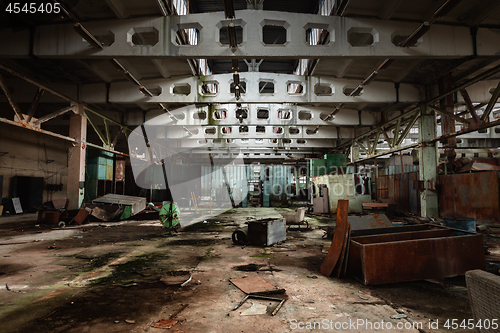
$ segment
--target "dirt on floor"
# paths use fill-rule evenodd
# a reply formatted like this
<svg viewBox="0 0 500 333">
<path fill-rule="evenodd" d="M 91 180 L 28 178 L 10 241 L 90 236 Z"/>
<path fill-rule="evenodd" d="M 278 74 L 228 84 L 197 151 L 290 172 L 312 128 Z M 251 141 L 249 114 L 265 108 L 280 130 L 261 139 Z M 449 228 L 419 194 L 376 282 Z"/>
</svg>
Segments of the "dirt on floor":
<svg viewBox="0 0 500 333">
<path fill-rule="evenodd" d="M 154 327 L 162 318 L 172 332 L 210 333 L 231 332 L 303 332 L 326 331 L 361 332 L 385 331 L 396 332 L 450 332 L 443 326 L 448 319 L 472 319 L 464 277 L 431 282 L 421 281 L 367 287 L 352 279 L 332 279 L 317 272 L 325 256 L 322 248 L 332 242 L 322 237 L 326 233 L 319 227 L 334 223 L 331 219 L 308 217 L 309 229 L 290 228 L 285 242 L 268 247 L 234 245 L 231 240 L 231 233 L 251 219 L 282 217 L 274 208 L 238 208 L 186 228 L 172 235 L 157 221 L 130 221 L 114 223 L 96 223 L 62 228 L 37 224 L 35 214 L 0 219 L 0 332 L 162 332 L 163 328 Z M 270 314 L 279 302 L 272 300 L 247 299 L 237 310 L 233 310 L 246 295 L 228 280 L 257 275 L 275 286 L 286 290 L 286 301 L 274 317 Z M 183 286 L 164 283 L 172 277 L 191 276 L 191 280 Z"/>
</svg>

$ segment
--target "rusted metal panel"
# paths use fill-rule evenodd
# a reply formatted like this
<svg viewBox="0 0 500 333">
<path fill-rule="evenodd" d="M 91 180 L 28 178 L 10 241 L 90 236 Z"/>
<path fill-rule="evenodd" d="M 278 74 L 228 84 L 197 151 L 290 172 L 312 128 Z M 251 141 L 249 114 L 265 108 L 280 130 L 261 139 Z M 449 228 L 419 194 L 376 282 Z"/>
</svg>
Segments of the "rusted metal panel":
<svg viewBox="0 0 500 333">
<path fill-rule="evenodd" d="M 378 176 L 376 180 L 377 195 L 377 199 L 388 199 L 388 193 L 387 176 Z"/>
<path fill-rule="evenodd" d="M 350 235 L 353 237 L 384 234 L 398 233 L 414 231 L 430 230 L 430 226 L 426 224 L 419 224 L 417 225 L 394 226 L 393 227 L 387 228 L 363 229 L 365 230 L 353 230 Z"/>
<path fill-rule="evenodd" d="M 343 248 L 347 246 L 344 242 L 346 235 L 348 231 L 348 221 L 347 223 L 348 212 L 349 200 L 338 200 L 337 214 L 336 225 L 334 236 L 327 255 L 324 260 L 319 270 L 323 275 L 327 276 L 331 275 L 337 263 L 341 254 Z"/>
<path fill-rule="evenodd" d="M 482 235 L 452 236 L 444 236 L 453 234 L 451 230 L 430 230 L 396 234 L 356 237 L 351 239 L 350 250 L 349 272 L 362 281 L 365 285 L 371 285 L 428 279 L 442 278 L 463 275 L 466 271 L 476 269 L 485 269 L 485 259 L 483 249 Z"/>
<path fill-rule="evenodd" d="M 400 203 L 400 207 L 401 211 L 406 213 L 409 212 L 409 173 L 405 173 L 400 175 Z"/>
<path fill-rule="evenodd" d="M 418 190 L 414 189 L 413 181 L 418 179 L 418 172 L 411 172 L 408 173 L 384 176 L 379 176 L 377 180 L 377 199 L 388 199 L 396 203 L 396 207 L 398 211 L 405 213 L 420 214 L 420 198 Z"/>
<path fill-rule="evenodd" d="M 394 227 L 390 221 L 385 214 L 369 214 L 371 215 L 353 216 L 349 216 L 347 220 L 351 225 L 351 229 L 354 230 L 370 229 L 377 228 L 383 228 Z"/>
<path fill-rule="evenodd" d="M 444 217 L 462 217 L 472 218 L 477 221 L 490 222 L 495 222 L 499 220 L 500 216 L 500 204 L 498 174 L 497 170 L 488 172 L 483 172 L 448 175 L 441 175 L 439 179 L 440 184 L 439 195 L 440 215 Z"/>
<path fill-rule="evenodd" d="M 398 174 L 394 175 L 393 174 L 394 180 L 394 201 L 399 204 L 397 207 L 397 210 L 401 211 L 401 206 L 400 206 L 401 201 L 400 188 L 400 180 L 401 176 Z"/>
<path fill-rule="evenodd" d="M 116 172 L 115 177 L 116 181 L 124 181 L 125 179 L 125 165 L 126 161 L 124 160 L 117 160 L 116 163 Z"/>
<path fill-rule="evenodd" d="M 388 192 L 388 199 L 391 199 L 397 202 L 396 200 L 394 188 L 394 175 L 389 175 L 391 176 L 387 176 Z"/>
<path fill-rule="evenodd" d="M 409 213 L 411 214 L 420 215 L 420 197 L 418 189 L 414 188 L 413 183 L 415 181 L 419 179 L 418 174 L 417 172 L 413 172 L 408 174 L 409 176 L 408 182 L 409 182 L 408 190 L 409 194 Z"/>
<path fill-rule="evenodd" d="M 228 279 L 238 288 L 247 294 L 262 292 L 275 291 L 279 289 L 265 280 L 259 276 L 248 276 L 250 277 Z"/>
</svg>

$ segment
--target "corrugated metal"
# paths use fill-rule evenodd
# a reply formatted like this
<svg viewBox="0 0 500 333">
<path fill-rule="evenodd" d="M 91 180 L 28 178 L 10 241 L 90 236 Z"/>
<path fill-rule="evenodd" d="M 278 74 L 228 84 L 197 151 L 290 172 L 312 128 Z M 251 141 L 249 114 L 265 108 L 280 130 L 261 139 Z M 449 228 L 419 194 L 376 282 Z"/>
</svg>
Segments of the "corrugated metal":
<svg viewBox="0 0 500 333">
<path fill-rule="evenodd" d="M 440 215 L 444 217 L 456 217 L 471 218 L 477 221 L 496 222 L 500 220 L 499 183 L 498 178 L 500 173 L 496 171 L 491 171 L 487 172 L 481 172 L 460 174 L 448 175 L 440 175 L 439 180 L 439 199 Z"/>
</svg>

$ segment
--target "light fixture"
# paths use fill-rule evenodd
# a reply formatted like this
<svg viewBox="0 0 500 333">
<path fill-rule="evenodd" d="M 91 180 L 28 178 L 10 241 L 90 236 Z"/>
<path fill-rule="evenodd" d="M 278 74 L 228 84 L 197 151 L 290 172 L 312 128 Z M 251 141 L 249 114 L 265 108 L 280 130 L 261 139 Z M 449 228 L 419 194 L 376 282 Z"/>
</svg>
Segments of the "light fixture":
<svg viewBox="0 0 500 333">
<path fill-rule="evenodd" d="M 399 46 L 404 47 L 409 47 L 415 45 L 415 44 L 424 34 L 430 30 L 430 23 L 426 21 L 420 26 L 409 36 L 403 41 L 399 44 Z"/>
<path fill-rule="evenodd" d="M 238 45 L 237 40 L 236 28 L 234 24 L 234 23 L 231 22 L 227 27 L 227 30 L 229 42 L 229 46 L 232 48 L 237 48 Z"/>
<path fill-rule="evenodd" d="M 79 23 L 75 23 L 74 26 L 74 30 L 83 38 L 93 47 L 97 49 L 103 49 L 103 47 L 100 41 L 95 38 L 88 30 Z"/>
<path fill-rule="evenodd" d="M 387 69 L 394 61 L 394 59 L 386 59 L 377 69 L 376 71 L 379 71 Z"/>
<path fill-rule="evenodd" d="M 139 86 L 141 86 L 141 84 L 130 72 L 126 71 L 125 72 L 124 74 L 127 78 L 128 79 L 135 84 Z"/>
<path fill-rule="evenodd" d="M 241 97 L 240 87 L 236 85 L 234 86 L 235 96 L 238 101 Z"/>
<path fill-rule="evenodd" d="M 239 86 L 240 85 L 240 81 L 238 72 L 236 70 L 233 75 L 233 81 L 235 86 Z"/>
<path fill-rule="evenodd" d="M 237 59 L 232 59 L 231 62 L 232 69 L 239 69 L 239 60 Z"/>
<path fill-rule="evenodd" d="M 172 15 L 172 11 L 168 3 L 168 1 L 164 0 L 157 0 L 158 5 L 161 11 L 163 16 L 167 16 Z"/>
<path fill-rule="evenodd" d="M 438 18 L 446 16 L 460 1 L 461 3 L 461 0 L 448 0 L 438 9 L 436 11 L 433 16 L 433 20 Z"/>
<path fill-rule="evenodd" d="M 340 4 L 339 4 L 335 13 L 338 16 L 342 16 L 344 14 L 345 10 L 346 9 L 349 2 L 349 0 L 341 0 Z"/>
<path fill-rule="evenodd" d="M 126 71 L 125 67 L 116 59 L 111 59 L 112 64 L 119 70 L 124 71 Z"/>
<path fill-rule="evenodd" d="M 350 97 L 354 97 L 359 96 L 363 89 L 363 86 L 362 85 L 358 85 L 349 95 Z"/>
<path fill-rule="evenodd" d="M 231 19 L 231 18 L 235 18 L 235 12 L 233 0 L 223 0 L 223 4 L 225 15 L 225 17 Z"/>
<path fill-rule="evenodd" d="M 145 87 L 143 86 L 140 86 L 139 90 L 145 95 L 151 97 L 155 96 Z"/>
<path fill-rule="evenodd" d="M 370 84 L 375 78 L 378 74 L 378 71 L 375 71 L 371 73 L 361 84 L 363 86 Z"/>
</svg>

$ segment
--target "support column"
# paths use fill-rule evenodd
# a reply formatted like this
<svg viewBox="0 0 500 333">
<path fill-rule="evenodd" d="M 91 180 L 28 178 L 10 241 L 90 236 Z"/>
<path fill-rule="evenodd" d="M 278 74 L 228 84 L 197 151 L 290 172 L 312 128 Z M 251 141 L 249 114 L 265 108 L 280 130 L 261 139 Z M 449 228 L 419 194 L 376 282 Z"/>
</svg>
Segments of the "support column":
<svg viewBox="0 0 500 333">
<path fill-rule="evenodd" d="M 445 154 L 447 158 L 448 170 L 453 170 L 453 165 L 456 155 L 455 147 L 457 146 L 456 137 L 453 137 L 446 140 L 445 149 Z M 455 120 L 451 118 L 441 115 L 441 131 L 443 135 L 455 133 Z M 449 91 L 453 88 L 453 84 L 451 74 L 448 74 L 439 80 L 439 93 L 442 94 Z M 441 108 L 451 114 L 454 114 L 454 103 L 453 94 L 451 94 L 440 100 L 440 104 Z"/>
<path fill-rule="evenodd" d="M 306 181 L 307 197 L 307 201 L 310 203 L 312 203 L 312 195 L 310 185 L 310 165 L 311 161 L 309 159 L 306 165 Z"/>
<path fill-rule="evenodd" d="M 299 166 L 295 166 L 294 169 L 294 175 L 296 182 L 295 195 L 298 196 L 300 195 L 300 191 L 299 184 L 300 173 Z"/>
<path fill-rule="evenodd" d="M 69 155 L 67 185 L 67 197 L 69 200 L 69 209 L 79 209 L 84 199 L 85 177 L 86 135 L 87 137 L 87 119 L 84 115 L 84 109 L 83 104 L 79 103 L 75 109 L 75 114 L 71 116 L 70 121 L 69 136 L 77 140 L 69 150 Z"/>
<path fill-rule="evenodd" d="M 419 141 L 420 145 L 419 152 L 419 178 L 424 184 L 424 190 L 420 191 L 421 207 L 421 216 L 438 217 L 439 213 L 438 206 L 438 196 L 436 188 L 438 177 L 438 157 L 437 142 L 431 143 L 428 140 L 435 138 L 437 125 L 434 113 L 424 104 L 420 105 L 421 111 L 421 116 L 419 122 Z"/>
<path fill-rule="evenodd" d="M 350 150 L 351 148 L 350 157 L 350 162 L 354 162 L 358 160 L 359 160 L 359 147 L 352 144 Z"/>
</svg>

